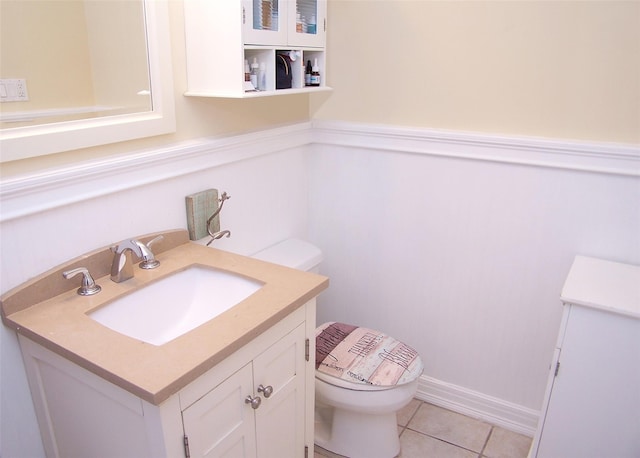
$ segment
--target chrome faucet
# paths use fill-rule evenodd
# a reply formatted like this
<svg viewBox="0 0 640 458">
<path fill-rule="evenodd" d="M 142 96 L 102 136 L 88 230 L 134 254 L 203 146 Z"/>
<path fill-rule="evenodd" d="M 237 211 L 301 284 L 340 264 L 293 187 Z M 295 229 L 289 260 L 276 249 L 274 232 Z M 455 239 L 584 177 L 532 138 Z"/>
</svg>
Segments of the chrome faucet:
<svg viewBox="0 0 640 458">
<path fill-rule="evenodd" d="M 127 252 L 131 250 L 137 257 L 141 259 L 140 268 L 145 269 L 153 269 L 159 266 L 160 262 L 156 260 L 154 255 L 150 248 L 152 244 L 163 239 L 163 236 L 158 236 L 146 244 L 134 239 L 128 239 L 121 242 L 116 246 L 111 248 L 114 253 L 114 256 L 111 268 L 111 280 L 118 283 L 128 280 L 134 276 L 132 263 L 127 261 Z"/>
</svg>

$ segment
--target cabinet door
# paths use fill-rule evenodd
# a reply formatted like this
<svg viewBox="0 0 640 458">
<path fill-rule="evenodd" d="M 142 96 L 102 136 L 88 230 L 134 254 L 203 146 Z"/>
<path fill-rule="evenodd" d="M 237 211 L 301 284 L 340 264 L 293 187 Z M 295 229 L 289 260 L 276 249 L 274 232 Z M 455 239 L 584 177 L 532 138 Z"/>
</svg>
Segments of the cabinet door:
<svg viewBox="0 0 640 458">
<path fill-rule="evenodd" d="M 301 46 L 324 47 L 325 43 L 326 5 L 326 0 L 243 0 L 243 21 L 244 45 Z"/>
<path fill-rule="evenodd" d="M 304 456 L 305 400 L 305 331 L 303 323 L 254 360 L 254 385 L 255 393 L 262 397 L 262 404 L 256 411 L 256 424 L 258 455 L 264 457 L 290 458 Z M 268 397 L 258 391 L 260 385 L 266 388 L 271 387 L 273 391 Z"/>
<path fill-rule="evenodd" d="M 287 9 L 289 2 L 286 0 L 242 0 L 243 12 L 243 20 L 244 44 L 284 46 L 287 44 L 287 20 L 288 14 Z"/>
<path fill-rule="evenodd" d="M 326 22 L 326 0 L 288 0 L 289 4 L 288 8 L 289 12 L 287 30 L 288 28 L 288 43 L 290 46 L 311 47 L 325 47 L 326 32 L 325 28 Z"/>
<path fill-rule="evenodd" d="M 223 382 L 205 396 L 183 411 L 183 422 L 186 435 L 188 439 L 190 456 L 194 458 L 199 457 L 233 458 L 256 457 L 255 425 L 253 409 L 245 403 L 246 396 L 253 393 L 251 364 L 248 364 Z"/>
<path fill-rule="evenodd" d="M 560 365 L 551 391 L 537 454 L 537 458 L 599 458 L 603 457 L 636 458 L 640 456 L 640 357 L 640 320 L 587 307 L 571 305 L 569 317 L 559 359 Z"/>
</svg>

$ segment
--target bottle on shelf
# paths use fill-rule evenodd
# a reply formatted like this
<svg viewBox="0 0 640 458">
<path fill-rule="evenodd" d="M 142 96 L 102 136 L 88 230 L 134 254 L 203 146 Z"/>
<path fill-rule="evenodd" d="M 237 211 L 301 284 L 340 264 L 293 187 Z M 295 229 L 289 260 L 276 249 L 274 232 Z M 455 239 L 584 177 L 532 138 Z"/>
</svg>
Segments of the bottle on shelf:
<svg viewBox="0 0 640 458">
<path fill-rule="evenodd" d="M 247 59 L 245 59 L 244 62 L 244 81 L 250 81 L 250 68 L 249 63 Z"/>
<path fill-rule="evenodd" d="M 303 27 L 301 15 L 299 11 L 296 14 L 296 32 L 298 33 L 302 33 L 303 31 Z"/>
<path fill-rule="evenodd" d="M 258 89 L 258 81 L 259 65 L 256 57 L 254 57 L 250 67 L 250 81 L 252 85 L 253 85 L 255 89 Z"/>
<path fill-rule="evenodd" d="M 320 86 L 320 74 L 319 70 L 318 61 L 316 57 L 314 60 L 314 64 L 312 68 L 312 71 L 310 81 L 310 85 L 313 86 Z"/>
<path fill-rule="evenodd" d="M 311 62 L 310 60 L 307 60 L 307 62 L 305 70 L 305 86 L 310 86 L 311 84 L 312 67 Z"/>
<path fill-rule="evenodd" d="M 271 0 L 261 0 L 261 28 L 264 30 L 273 30 L 272 25 L 272 5 Z"/>
<path fill-rule="evenodd" d="M 312 34 L 316 34 L 317 27 L 316 20 L 316 16 L 312 15 L 309 20 L 307 26 L 307 33 Z"/>
<path fill-rule="evenodd" d="M 261 91 L 263 91 L 267 90 L 266 79 L 266 66 L 264 62 L 259 63 L 258 85 L 257 89 Z"/>
</svg>

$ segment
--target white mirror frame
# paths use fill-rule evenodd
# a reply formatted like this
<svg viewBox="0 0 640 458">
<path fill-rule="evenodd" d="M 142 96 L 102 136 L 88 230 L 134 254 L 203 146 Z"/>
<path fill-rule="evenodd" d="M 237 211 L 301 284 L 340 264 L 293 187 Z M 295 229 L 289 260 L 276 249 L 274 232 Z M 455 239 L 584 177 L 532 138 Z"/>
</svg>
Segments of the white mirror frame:
<svg viewBox="0 0 640 458">
<path fill-rule="evenodd" d="M 5 162 L 135 139 L 175 132 L 175 114 L 169 28 L 168 5 L 167 0 L 144 0 L 149 64 L 150 85 L 152 94 L 152 111 L 82 120 L 6 129 L 0 130 L 0 162 Z"/>
</svg>

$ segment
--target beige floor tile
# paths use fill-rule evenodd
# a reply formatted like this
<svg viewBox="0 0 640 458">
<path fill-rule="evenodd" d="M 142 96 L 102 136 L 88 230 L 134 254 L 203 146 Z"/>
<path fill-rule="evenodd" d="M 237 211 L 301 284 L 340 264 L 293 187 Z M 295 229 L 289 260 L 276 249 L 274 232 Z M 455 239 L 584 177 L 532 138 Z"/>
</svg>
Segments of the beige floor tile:
<svg viewBox="0 0 640 458">
<path fill-rule="evenodd" d="M 445 409 L 415 399 L 398 413 L 398 432 L 400 433 L 401 451 L 399 458 L 424 458 L 428 457 L 445 458 L 476 458 L 479 452 L 483 451 L 482 458 L 526 458 L 532 441 L 529 437 L 497 427 L 485 423 Z M 341 456 L 316 446 L 313 458 L 342 458 Z"/>
<path fill-rule="evenodd" d="M 484 446 L 491 429 L 491 425 L 442 408 L 425 403 L 422 403 L 408 426 L 409 429 L 417 431 L 473 451 L 480 452 Z"/>
<path fill-rule="evenodd" d="M 503 429 L 504 428 L 494 427 L 486 447 L 482 455 L 488 458 L 527 458 L 532 441 L 530 437 Z"/>
<path fill-rule="evenodd" d="M 412 399 L 411 402 L 397 413 L 397 421 L 398 425 L 402 426 L 406 426 L 409 421 L 412 417 L 422 402 L 416 399 Z"/>
<path fill-rule="evenodd" d="M 431 437 L 423 435 L 407 429 L 402 434 L 400 438 L 401 444 L 401 449 L 400 458 L 424 458 L 428 457 L 465 458 L 476 458 L 477 454 Z"/>
</svg>

